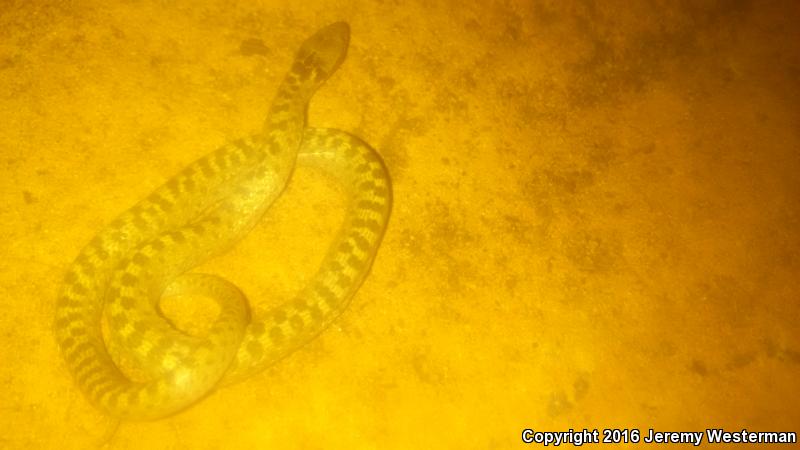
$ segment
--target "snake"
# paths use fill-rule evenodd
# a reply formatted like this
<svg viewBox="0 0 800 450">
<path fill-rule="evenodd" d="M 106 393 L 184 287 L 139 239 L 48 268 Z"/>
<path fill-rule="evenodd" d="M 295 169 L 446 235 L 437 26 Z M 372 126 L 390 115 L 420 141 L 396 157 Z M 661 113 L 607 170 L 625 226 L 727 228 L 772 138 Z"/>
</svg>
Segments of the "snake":
<svg viewBox="0 0 800 450">
<path fill-rule="evenodd" d="M 307 109 L 313 94 L 344 61 L 351 36 L 348 23 L 338 22 L 325 26 L 302 43 L 271 104 L 262 129 L 253 135 L 232 141 L 193 162 L 99 231 L 81 251 L 67 270 L 56 304 L 53 325 L 55 338 L 68 371 L 90 404 L 117 420 L 155 420 L 181 412 L 223 386 L 249 378 L 297 350 L 318 336 L 344 312 L 370 271 L 387 226 L 392 204 L 392 190 L 388 171 L 380 155 L 361 139 L 344 131 L 307 126 Z M 296 165 L 311 167 L 331 176 L 342 188 L 346 199 L 344 218 L 318 269 L 298 293 L 278 305 L 259 314 L 250 307 L 249 300 L 237 286 L 222 277 L 191 271 L 203 263 L 226 252 L 250 232 L 288 185 Z M 162 298 L 180 295 L 206 297 L 216 302 L 218 312 L 205 333 L 189 334 L 176 327 L 159 308 Z"/>
</svg>

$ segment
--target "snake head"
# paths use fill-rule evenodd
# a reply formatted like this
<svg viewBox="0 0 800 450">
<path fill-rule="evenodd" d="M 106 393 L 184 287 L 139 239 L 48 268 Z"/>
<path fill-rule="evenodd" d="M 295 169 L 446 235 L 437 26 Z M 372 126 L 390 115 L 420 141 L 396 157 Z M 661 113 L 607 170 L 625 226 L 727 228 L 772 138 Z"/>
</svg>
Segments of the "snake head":
<svg viewBox="0 0 800 450">
<path fill-rule="evenodd" d="M 348 23 L 340 21 L 329 25 L 318 31 L 301 45 L 296 57 L 293 69 L 303 79 L 309 79 L 319 84 L 326 79 L 335 71 L 345 58 L 349 42 L 350 30 Z"/>
</svg>

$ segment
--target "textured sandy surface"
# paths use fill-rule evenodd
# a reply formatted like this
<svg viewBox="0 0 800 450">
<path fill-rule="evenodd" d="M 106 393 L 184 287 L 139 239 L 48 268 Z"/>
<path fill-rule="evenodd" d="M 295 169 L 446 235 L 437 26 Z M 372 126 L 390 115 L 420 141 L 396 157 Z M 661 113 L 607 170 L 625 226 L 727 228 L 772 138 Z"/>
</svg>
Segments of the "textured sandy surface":
<svg viewBox="0 0 800 450">
<path fill-rule="evenodd" d="M 3 2 L 0 9 L 0 331 L 0 448 L 94 448 L 113 426 L 81 397 L 60 359 L 50 329 L 55 298 L 65 268 L 98 229 L 189 162 L 225 142 L 256 130 L 298 44 L 319 27 L 339 19 L 352 24 L 349 58 L 311 103 L 310 124 L 352 131 L 381 151 L 393 177 L 396 206 L 373 272 L 340 322 L 316 341 L 259 376 L 217 392 L 183 414 L 152 423 L 124 424 L 106 442 L 110 448 L 448 449 L 521 448 L 520 430 L 622 427 L 699 430 L 709 427 L 788 430 L 800 422 L 796 398 L 800 376 L 800 79 L 800 11 L 795 2 L 612 2 L 340 2 L 119 2 Z M 238 249 L 205 267 L 238 283 L 260 309 L 292 294 L 311 275 L 340 216 L 341 195 L 320 175 L 300 168 L 290 188 L 262 224 Z"/>
</svg>

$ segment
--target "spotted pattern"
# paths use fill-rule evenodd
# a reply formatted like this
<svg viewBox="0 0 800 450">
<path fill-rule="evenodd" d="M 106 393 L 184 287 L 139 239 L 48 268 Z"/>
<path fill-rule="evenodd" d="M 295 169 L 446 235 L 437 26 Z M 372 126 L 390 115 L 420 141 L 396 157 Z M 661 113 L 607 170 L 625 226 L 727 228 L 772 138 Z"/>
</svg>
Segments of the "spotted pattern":
<svg viewBox="0 0 800 450">
<path fill-rule="evenodd" d="M 340 22 L 323 28 L 303 43 L 272 104 L 262 131 L 251 137 L 236 140 L 194 162 L 104 228 L 84 248 L 67 271 L 56 308 L 54 331 L 67 367 L 89 401 L 107 414 L 125 420 L 155 419 L 173 414 L 191 405 L 217 387 L 251 376 L 310 341 L 338 317 L 365 279 L 374 259 L 389 218 L 392 199 L 388 173 L 379 155 L 359 138 L 338 130 L 306 128 L 305 111 L 314 92 L 343 62 L 349 39 L 349 26 Z M 256 318 L 251 317 L 248 301 L 235 285 L 217 276 L 188 272 L 204 261 L 227 250 L 250 231 L 286 186 L 296 163 L 315 167 L 333 176 L 346 190 L 348 201 L 344 222 L 315 276 L 295 298 Z M 194 295 L 204 295 L 217 301 L 220 311 L 206 336 L 189 336 L 175 329 L 159 312 L 158 304 L 162 295 Z"/>
</svg>

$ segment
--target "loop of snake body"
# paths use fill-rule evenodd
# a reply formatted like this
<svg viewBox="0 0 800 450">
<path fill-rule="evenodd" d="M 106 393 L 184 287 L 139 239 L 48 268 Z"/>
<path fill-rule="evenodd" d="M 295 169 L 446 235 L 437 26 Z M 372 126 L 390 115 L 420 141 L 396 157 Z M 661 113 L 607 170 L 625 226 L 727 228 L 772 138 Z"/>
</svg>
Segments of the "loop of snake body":
<svg viewBox="0 0 800 450">
<path fill-rule="evenodd" d="M 92 404 L 109 415 L 124 420 L 151 420 L 174 414 L 196 402 L 218 386 L 243 379 L 267 367 L 314 338 L 344 310 L 370 270 L 388 221 L 392 199 L 389 175 L 379 155 L 360 139 L 341 131 L 306 127 L 306 110 L 313 93 L 343 62 L 349 41 L 349 25 L 340 21 L 318 31 L 303 43 L 270 108 L 263 130 L 254 136 L 228 144 L 194 162 L 98 233 L 82 251 L 68 270 L 56 307 L 54 332 L 66 365 L 81 390 Z M 295 298 L 253 319 L 246 299 L 236 286 L 217 276 L 187 272 L 208 259 L 226 251 L 247 234 L 285 187 L 297 162 L 326 171 L 342 185 L 349 201 L 344 220 L 317 273 Z M 203 295 L 217 301 L 220 312 L 205 337 L 190 336 L 174 328 L 158 309 L 161 295 Z M 121 357 L 136 369 L 137 377 L 121 371 L 117 363 Z"/>
</svg>

